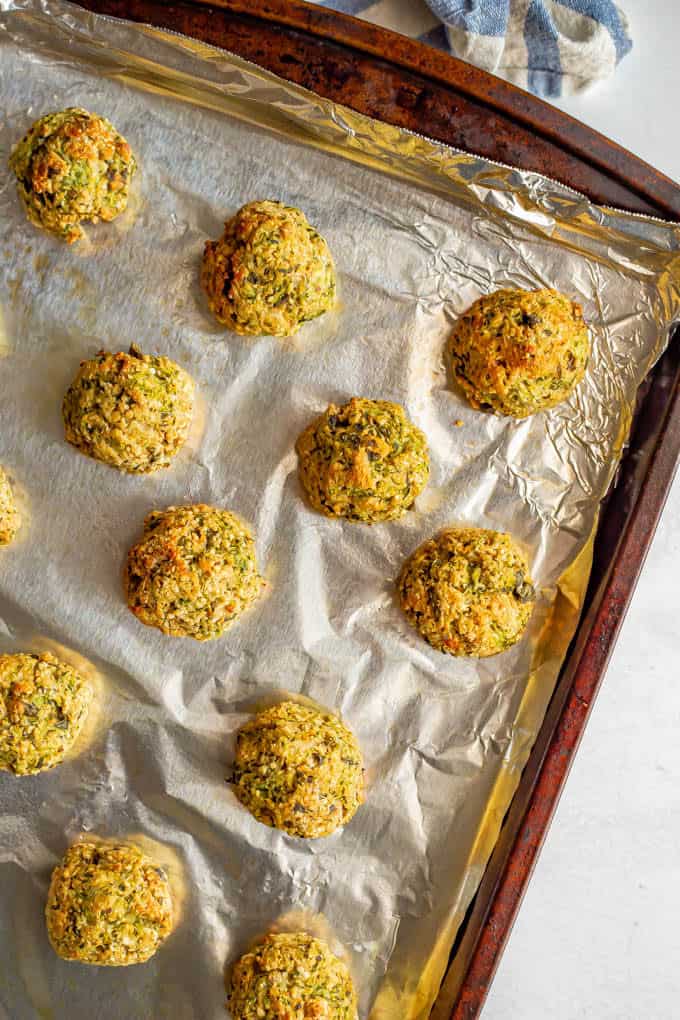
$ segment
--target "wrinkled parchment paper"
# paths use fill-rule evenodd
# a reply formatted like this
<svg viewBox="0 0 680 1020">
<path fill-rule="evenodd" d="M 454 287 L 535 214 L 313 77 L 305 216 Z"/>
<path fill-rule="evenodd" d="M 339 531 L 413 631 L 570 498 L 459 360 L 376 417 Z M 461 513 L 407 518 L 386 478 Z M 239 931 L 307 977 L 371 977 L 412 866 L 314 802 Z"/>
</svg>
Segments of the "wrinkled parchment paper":
<svg viewBox="0 0 680 1020">
<path fill-rule="evenodd" d="M 0 455 L 18 491 L 26 521 L 18 542 L 0 554 L 0 651 L 51 649 L 94 676 L 99 708 L 75 756 L 51 773 L 31 778 L 0 777 L 0 1001 L 6 1017 L 207 1020 L 224 1016 L 224 970 L 258 935 L 274 926 L 308 928 L 329 938 L 347 958 L 359 989 L 361 1018 L 409 1020 L 428 1016 L 455 933 L 479 880 L 547 705 L 583 599 L 598 508 L 626 438 L 637 386 L 662 350 L 679 309 L 679 228 L 594 207 L 577 194 L 533 174 L 502 168 L 338 108 L 234 57 L 182 38 L 93 16 L 58 0 L 0 0 Z M 508 285 L 557 287 L 582 302 L 595 344 L 586 380 L 566 405 L 519 423 L 474 411 L 448 384 L 441 353 L 453 320 L 480 294 Z M 125 607 L 119 574 L 148 510 L 197 500 L 229 507 L 253 525 L 270 595 L 222 639 L 204 645 L 167 637 L 138 623 Z M 285 690 L 341 712 L 360 738 L 367 764 L 368 800 L 349 827 L 327 839 L 303 843 L 258 824 L 238 805 L 227 783 L 236 731 L 254 707 L 277 699 Z M 227 334 L 211 319 L 197 283 L 203 244 L 243 202 L 268 196 L 300 206 L 329 242 L 339 273 L 340 306 L 287 342 Z M 465 523 L 511 531 L 528 551 L 541 596 L 525 641 L 499 657 L 480 661 L 449 659 L 426 646 L 400 615 L 392 585 L 406 555 L 445 524 Z M 50 871 L 68 844 L 83 834 L 139 841 L 167 865 L 181 917 L 170 940 L 149 964 L 117 971 L 62 962 L 51 952 L 44 929 L 43 907 Z M 353 395 L 399 400 L 429 437 L 433 475 L 415 510 L 400 522 L 369 527 L 321 518 L 305 507 L 296 478 L 295 437 L 327 404 Z M 177 359 L 198 381 L 200 404 L 191 441 L 171 470 L 149 477 L 127 477 L 81 456 L 63 442 L 59 403 L 81 359 L 133 343 Z M 128 214 L 71 249 L 37 231 L 25 221 L 6 165 L 11 146 L 40 114 L 75 104 L 108 116 L 130 142 L 141 164 Z"/>
</svg>

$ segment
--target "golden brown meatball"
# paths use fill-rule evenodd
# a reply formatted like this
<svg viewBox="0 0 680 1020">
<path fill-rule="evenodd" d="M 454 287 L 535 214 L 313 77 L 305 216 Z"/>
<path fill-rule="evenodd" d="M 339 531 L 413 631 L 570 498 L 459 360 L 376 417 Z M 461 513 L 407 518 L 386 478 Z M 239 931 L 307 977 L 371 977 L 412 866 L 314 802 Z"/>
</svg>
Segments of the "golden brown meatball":
<svg viewBox="0 0 680 1020">
<path fill-rule="evenodd" d="M 220 322 L 240 334 L 287 336 L 295 334 L 301 324 L 320 315 L 335 303 L 335 274 L 332 259 L 326 242 L 310 224 L 300 210 L 275 201 L 261 201 L 246 204 L 226 223 L 223 236 L 217 241 L 206 241 L 202 272 L 202 284 L 212 311 Z"/>
<path fill-rule="evenodd" d="M 93 359 L 84 361 L 63 400 L 62 413 L 67 441 L 88 456 L 128 473 L 148 473 L 167 467 L 186 440 L 191 424 L 193 411 L 194 385 L 189 375 L 170 359 L 160 356 L 144 355 L 134 344 L 128 353 L 120 352 L 114 354 L 102 351 Z"/>
<path fill-rule="evenodd" d="M 357 1000 L 352 980 L 345 963 L 333 954 L 326 942 L 304 933 L 268 934 L 262 942 L 238 961 L 233 969 L 229 985 L 228 1007 L 234 1020 L 357 1020 Z"/>
<path fill-rule="evenodd" d="M 262 593 L 263 581 L 258 572 L 253 538 L 245 524 L 229 511 L 201 504 L 152 512 L 145 518 L 142 539 L 129 550 L 124 578 L 128 606 L 140 621 L 171 635 L 206 640 L 219 637 Z"/>
<path fill-rule="evenodd" d="M 9 544 L 15 537 L 21 524 L 21 520 L 9 480 L 2 467 L 0 467 L 0 546 Z"/>
<path fill-rule="evenodd" d="M 295 836 L 314 838 L 329 835 L 352 818 L 363 799 L 363 770 L 362 755 L 355 737 L 339 718 L 289 700 L 260 712 L 239 730 L 233 781 L 237 797 L 259 821 Z"/>
<path fill-rule="evenodd" d="M 448 356 L 454 377 L 465 392 L 473 407 L 491 408 L 502 414 L 522 418 L 554 406 L 567 398 L 584 376 L 590 350 L 590 339 L 579 305 L 555 290 L 527 291 L 506 288 L 480 298 L 459 319 L 449 341 Z"/>
<path fill-rule="evenodd" d="M 370 523 L 397 519 L 407 511 L 426 484 L 429 474 L 429 455 L 424 434 L 410 422 L 401 406 L 390 402 L 354 398 L 339 408 L 332 405 L 301 434 L 296 444 L 300 479 L 312 507 L 325 515 Z"/>
<path fill-rule="evenodd" d="M 34 123 L 23 139 L 13 147 L 9 165 L 16 175 L 19 195 L 29 218 L 34 224 L 70 243 L 84 237 L 81 222 L 111 221 L 126 209 L 131 179 L 136 169 L 136 162 L 129 145 L 106 119 L 80 108 L 70 108 L 41 117 Z"/>
<path fill-rule="evenodd" d="M 398 590 L 402 608 L 410 622 L 434 648 L 455 656 L 487 657 L 502 652 L 519 640 L 532 613 L 535 595 L 526 558 L 509 535 L 489 530 L 473 528 L 451 528 L 418 547 L 405 564 L 398 581 Z"/>
<path fill-rule="evenodd" d="M 53 872 L 45 911 L 48 935 L 55 952 L 65 960 L 97 965 L 120 966 L 142 963 L 151 958 L 172 930 L 172 906 L 169 883 L 164 871 L 134 846 L 85 843 L 73 844 Z"/>
<path fill-rule="evenodd" d="M 49 769 L 61 763 L 81 732 L 94 694 L 92 684 L 70 666 L 49 653 L 38 654 L 0 654 L 0 770 L 11 771 L 18 775 L 30 775 Z"/>
</svg>

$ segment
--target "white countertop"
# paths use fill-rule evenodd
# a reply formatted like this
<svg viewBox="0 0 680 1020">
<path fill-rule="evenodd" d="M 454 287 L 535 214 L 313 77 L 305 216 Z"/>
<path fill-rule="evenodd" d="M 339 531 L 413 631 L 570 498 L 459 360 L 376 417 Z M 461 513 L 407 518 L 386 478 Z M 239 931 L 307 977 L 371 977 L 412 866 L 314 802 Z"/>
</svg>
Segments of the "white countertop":
<svg viewBox="0 0 680 1020">
<path fill-rule="evenodd" d="M 674 1020 L 680 1016 L 680 583 L 680 479 L 675 483 L 565 791 L 483 1012 L 483 1020 Z M 631 17 L 634 47 L 613 78 L 590 93 L 557 102 L 562 109 L 612 138 L 680 182 L 680 0 L 619 0 Z"/>
</svg>

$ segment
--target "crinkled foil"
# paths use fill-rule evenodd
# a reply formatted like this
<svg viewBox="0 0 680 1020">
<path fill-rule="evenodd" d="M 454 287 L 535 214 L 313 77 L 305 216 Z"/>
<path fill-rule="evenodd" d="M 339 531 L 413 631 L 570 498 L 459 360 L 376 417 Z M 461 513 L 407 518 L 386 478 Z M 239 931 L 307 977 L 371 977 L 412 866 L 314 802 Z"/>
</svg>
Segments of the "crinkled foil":
<svg viewBox="0 0 680 1020">
<path fill-rule="evenodd" d="M 98 679 L 98 711 L 76 755 L 51 773 L 31 778 L 0 777 L 0 1003 L 9 1018 L 220 1018 L 224 1013 L 224 970 L 263 930 L 303 925 L 328 936 L 347 957 L 359 991 L 362 1019 L 421 1020 L 431 1008 L 460 919 L 474 894 L 545 710 L 582 604 L 599 501 L 608 487 L 628 432 L 637 386 L 662 350 L 680 307 L 679 228 L 595 207 L 582 197 L 537 175 L 500 167 L 339 108 L 229 55 L 178 36 L 100 18 L 57 0 L 0 0 L 0 455 L 19 492 L 25 519 L 19 542 L 0 553 L 0 651 L 52 649 Z M 227 506 L 252 523 L 270 594 L 222 639 L 204 645 L 166 637 L 139 624 L 125 607 L 120 576 L 125 555 L 150 509 L 197 501 Z M 441 353 L 453 320 L 480 294 L 507 285 L 559 288 L 581 301 L 595 344 L 586 380 L 565 405 L 519 423 L 474 411 L 448 384 Z M 316 843 L 295 840 L 256 823 L 237 802 L 228 784 L 235 732 L 253 707 L 281 696 L 285 690 L 341 712 L 360 738 L 367 765 L 368 799 L 348 828 Z M 210 318 L 197 283 L 203 244 L 243 202 L 271 196 L 303 208 L 331 245 L 339 272 L 340 304 L 289 342 L 227 334 Z M 463 522 L 511 531 L 528 551 L 541 595 L 525 641 L 503 655 L 482 661 L 449 659 L 426 646 L 404 620 L 394 598 L 394 578 L 411 550 L 444 525 Z M 175 933 L 149 964 L 120 971 L 63 963 L 48 946 L 42 910 L 50 871 L 68 844 L 82 834 L 142 841 L 168 866 L 180 915 Z M 304 506 L 296 477 L 295 438 L 319 410 L 352 394 L 400 401 L 429 438 L 433 475 L 415 510 L 399 522 L 370 527 L 321 518 Z M 59 403 L 80 361 L 102 348 L 125 349 L 132 342 L 177 359 L 196 379 L 202 397 L 191 441 L 172 469 L 151 477 L 127 477 L 79 455 L 64 442 Z M 131 143 L 141 166 L 127 215 L 88 231 L 88 241 L 68 248 L 27 224 L 6 165 L 11 146 L 38 115 L 72 104 L 105 114 Z"/>
</svg>

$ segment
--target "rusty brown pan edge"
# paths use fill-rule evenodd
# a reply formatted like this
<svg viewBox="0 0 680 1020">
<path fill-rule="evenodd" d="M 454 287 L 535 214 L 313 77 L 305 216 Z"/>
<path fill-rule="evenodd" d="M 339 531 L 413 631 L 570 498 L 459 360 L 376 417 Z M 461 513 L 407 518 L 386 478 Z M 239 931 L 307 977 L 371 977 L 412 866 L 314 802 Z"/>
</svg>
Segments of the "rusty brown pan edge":
<svg viewBox="0 0 680 1020">
<path fill-rule="evenodd" d="M 680 217 L 680 195 L 677 184 L 647 163 L 607 137 L 520 88 L 451 55 L 397 33 L 352 16 L 300 0 L 191 0 L 195 5 L 217 7 L 287 25 L 362 51 L 450 86 L 509 115 L 515 121 L 529 126 L 534 132 L 573 152 L 583 161 L 626 183 L 670 213 L 672 218 Z"/>
<path fill-rule="evenodd" d="M 673 182 L 605 137 L 518 88 L 449 55 L 367 22 L 297 0 L 184 0 L 175 4 L 156 0 L 77 0 L 81 6 L 98 12 L 170 28 L 233 51 L 293 81 L 362 112 L 423 133 L 458 148 L 551 176 L 590 196 L 594 201 L 672 219 L 680 218 L 680 193 Z"/>
<path fill-rule="evenodd" d="M 640 484 L 614 557 L 591 601 L 532 754 L 457 948 L 465 967 L 449 968 L 435 1012 L 440 1017 L 447 1001 L 456 1003 L 450 1020 L 473 1020 L 478 1017 L 566 779 L 667 496 L 680 453 L 680 367 L 678 363 L 667 399 L 662 398 L 662 386 L 653 403 L 664 409 L 645 468 L 636 472 Z M 518 94 L 522 102 L 531 102 L 538 117 L 541 107 L 584 132 L 585 141 L 594 136 L 622 158 L 601 164 L 614 177 L 620 172 L 623 184 L 640 193 L 634 178 L 643 169 L 648 196 L 657 209 L 675 218 L 680 210 L 680 189 L 657 171 L 583 125 L 497 79 L 430 48 L 354 19 L 295 0 L 219 0 L 208 5 L 205 0 L 190 0 L 181 4 L 162 4 L 158 0 L 154 6 L 160 16 L 152 22 L 163 27 L 173 27 L 171 14 L 179 8 L 217 6 L 228 12 L 277 21 L 368 52 L 375 51 L 361 39 L 367 28 L 379 33 L 387 47 L 395 40 L 409 52 L 401 63 L 427 76 L 431 63 L 449 62 L 454 70 L 435 75 L 460 90 L 455 64 L 482 81 L 477 96 L 492 106 L 498 89 Z M 82 7 L 137 20 L 151 20 L 140 16 L 140 10 L 152 6 L 141 0 L 81 0 Z M 352 23 L 351 34 L 338 33 L 337 22 Z M 515 115 L 512 101 L 504 109 Z M 655 406 L 651 416 L 659 416 Z"/>
</svg>

